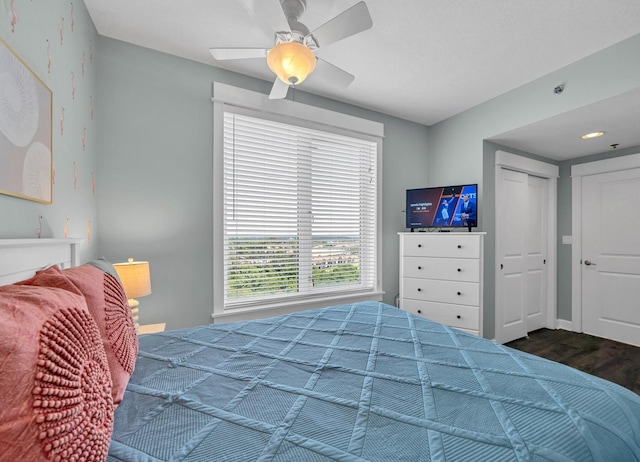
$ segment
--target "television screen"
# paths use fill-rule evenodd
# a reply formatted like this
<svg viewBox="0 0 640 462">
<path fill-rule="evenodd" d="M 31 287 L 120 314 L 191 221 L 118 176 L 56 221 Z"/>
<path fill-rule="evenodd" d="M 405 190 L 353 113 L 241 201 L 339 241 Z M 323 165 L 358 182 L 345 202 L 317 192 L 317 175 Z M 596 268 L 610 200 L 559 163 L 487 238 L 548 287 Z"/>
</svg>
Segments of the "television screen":
<svg viewBox="0 0 640 462">
<path fill-rule="evenodd" d="M 406 227 L 410 229 L 425 228 L 449 228 L 466 227 L 471 228 L 477 226 L 477 184 L 461 185 L 412 189 L 406 191 Z"/>
</svg>

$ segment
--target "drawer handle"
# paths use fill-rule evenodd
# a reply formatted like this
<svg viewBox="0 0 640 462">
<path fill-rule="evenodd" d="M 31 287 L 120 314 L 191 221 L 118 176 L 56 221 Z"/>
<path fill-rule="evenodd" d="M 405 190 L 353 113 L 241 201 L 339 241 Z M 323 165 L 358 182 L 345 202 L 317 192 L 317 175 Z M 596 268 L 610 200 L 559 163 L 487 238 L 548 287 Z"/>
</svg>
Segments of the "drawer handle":
<svg viewBox="0 0 640 462">
<path fill-rule="evenodd" d="M 421 248 L 423 246 L 420 244 L 418 244 L 418 248 Z"/>
<path fill-rule="evenodd" d="M 457 271 L 460 272 L 462 271 L 461 268 L 458 268 Z"/>
<path fill-rule="evenodd" d="M 461 294 L 460 290 L 459 292 L 458 290 L 457 295 L 460 296 Z"/>
<path fill-rule="evenodd" d="M 417 290 L 418 292 L 422 292 L 420 291 L 423 289 L 419 288 Z"/>
<path fill-rule="evenodd" d="M 423 268 L 420 266 L 418 266 L 418 270 L 421 270 Z"/>
<path fill-rule="evenodd" d="M 418 314 L 421 314 L 422 312 L 419 308 L 417 311 Z"/>
<path fill-rule="evenodd" d="M 461 245 L 457 245 L 457 248 L 460 249 L 463 247 Z"/>
<path fill-rule="evenodd" d="M 457 319 L 461 319 L 461 315 L 457 315 L 457 317 L 456 315 Z"/>
</svg>

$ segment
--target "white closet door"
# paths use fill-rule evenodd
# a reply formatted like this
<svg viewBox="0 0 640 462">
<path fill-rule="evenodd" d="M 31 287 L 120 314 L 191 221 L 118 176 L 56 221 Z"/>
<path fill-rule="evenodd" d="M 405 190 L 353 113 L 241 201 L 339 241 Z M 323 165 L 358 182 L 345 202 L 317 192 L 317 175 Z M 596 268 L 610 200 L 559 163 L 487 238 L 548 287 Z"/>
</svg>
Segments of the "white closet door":
<svg viewBox="0 0 640 462">
<path fill-rule="evenodd" d="M 542 178 L 529 175 L 528 180 L 528 198 L 529 204 L 527 216 L 527 237 L 525 241 L 526 255 L 525 303 L 526 311 L 526 329 L 527 333 L 546 326 L 547 274 L 547 262 L 546 255 L 548 246 L 547 237 L 547 180 Z"/>
<path fill-rule="evenodd" d="M 507 169 L 500 169 L 496 192 L 498 205 L 496 211 L 497 223 L 496 246 L 497 251 L 496 292 L 496 340 L 502 343 L 526 336 L 527 333 L 545 326 L 547 319 L 547 289 L 546 250 L 548 245 L 547 196 L 548 187 L 546 179 Z"/>
<path fill-rule="evenodd" d="M 529 203 L 528 198 L 528 174 L 505 169 L 500 169 L 496 193 L 498 206 L 496 213 L 498 224 L 496 239 L 496 245 L 498 252 L 498 260 L 496 304 L 496 340 L 502 343 L 525 336 L 527 332 L 526 328 L 525 299 L 527 263 L 525 242 L 527 238 L 527 219 Z"/>
</svg>

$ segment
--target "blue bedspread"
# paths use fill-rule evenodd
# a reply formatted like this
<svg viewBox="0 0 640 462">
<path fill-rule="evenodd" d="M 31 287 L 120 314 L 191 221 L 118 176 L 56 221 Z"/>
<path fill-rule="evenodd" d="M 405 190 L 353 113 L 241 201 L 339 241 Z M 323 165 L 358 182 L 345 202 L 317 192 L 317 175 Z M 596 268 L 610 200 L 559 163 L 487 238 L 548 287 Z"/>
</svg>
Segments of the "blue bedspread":
<svg viewBox="0 0 640 462">
<path fill-rule="evenodd" d="M 478 338 L 379 303 L 369 302 L 309 311 L 263 320 L 207 326 L 140 336 L 140 355 L 123 401 L 116 410 L 115 427 L 108 461 L 362 461 L 640 461 L 640 397 L 627 389 L 570 368 Z"/>
</svg>

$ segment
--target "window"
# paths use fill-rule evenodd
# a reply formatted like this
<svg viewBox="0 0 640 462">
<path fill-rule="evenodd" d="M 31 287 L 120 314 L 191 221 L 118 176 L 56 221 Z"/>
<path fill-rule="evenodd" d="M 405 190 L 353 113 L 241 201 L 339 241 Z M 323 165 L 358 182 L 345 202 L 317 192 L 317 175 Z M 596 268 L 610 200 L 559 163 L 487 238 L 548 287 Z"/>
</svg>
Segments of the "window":
<svg viewBox="0 0 640 462">
<path fill-rule="evenodd" d="M 216 163 L 222 170 L 221 237 L 218 243 L 223 249 L 217 255 L 222 256 L 222 285 L 224 310 L 266 306 L 360 293 L 373 293 L 379 290 L 378 273 L 378 155 L 381 143 L 378 138 L 289 118 L 280 117 L 225 104 L 221 114 L 223 121 L 222 162 Z"/>
</svg>

